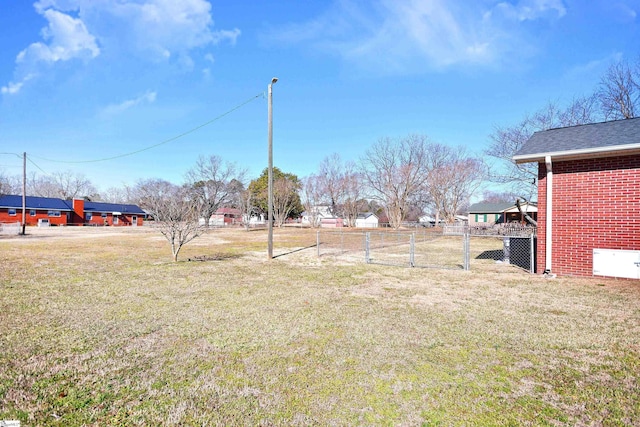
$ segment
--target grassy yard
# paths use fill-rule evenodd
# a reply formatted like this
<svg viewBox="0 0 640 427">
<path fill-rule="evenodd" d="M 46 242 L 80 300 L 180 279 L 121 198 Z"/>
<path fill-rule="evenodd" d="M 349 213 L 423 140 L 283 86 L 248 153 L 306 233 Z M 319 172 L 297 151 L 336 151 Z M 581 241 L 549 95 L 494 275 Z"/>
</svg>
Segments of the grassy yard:
<svg viewBox="0 0 640 427">
<path fill-rule="evenodd" d="M 540 425 L 561 426 L 640 425 L 640 282 L 565 278 L 549 280 L 489 261 L 474 264 L 472 271 L 403 268 L 355 263 L 332 257 L 317 258 L 315 249 L 296 250 L 314 244 L 316 233 L 303 230 L 275 230 L 275 260 L 266 260 L 266 231 L 213 231 L 184 247 L 179 263 L 172 263 L 168 243 L 151 229 L 66 229 L 30 230 L 25 238 L 0 238 L 0 420 L 17 419 L 25 426 L 238 425 L 348 425 L 503 426 Z"/>
</svg>

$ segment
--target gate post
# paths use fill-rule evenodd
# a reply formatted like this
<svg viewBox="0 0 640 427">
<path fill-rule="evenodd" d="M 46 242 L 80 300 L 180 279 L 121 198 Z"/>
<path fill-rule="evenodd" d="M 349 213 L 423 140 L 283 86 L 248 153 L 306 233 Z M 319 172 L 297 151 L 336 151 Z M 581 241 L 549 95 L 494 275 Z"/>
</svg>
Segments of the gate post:
<svg viewBox="0 0 640 427">
<path fill-rule="evenodd" d="M 366 263 L 370 263 L 370 232 L 366 232 L 365 235 L 365 261 Z"/>
<path fill-rule="evenodd" d="M 510 237 L 504 237 L 503 240 L 503 262 L 506 264 L 510 264 L 510 253 L 511 249 L 510 248 Z"/>
<path fill-rule="evenodd" d="M 415 233 L 410 234 L 410 257 L 409 266 L 411 267 L 415 267 Z"/>
<path fill-rule="evenodd" d="M 468 230 L 463 231 L 463 267 L 465 271 L 469 271 L 470 269 L 470 234 Z"/>
<path fill-rule="evenodd" d="M 534 233 L 531 233 L 530 238 L 530 273 L 533 274 L 535 273 L 535 264 L 536 260 L 535 247 L 535 237 Z"/>
</svg>

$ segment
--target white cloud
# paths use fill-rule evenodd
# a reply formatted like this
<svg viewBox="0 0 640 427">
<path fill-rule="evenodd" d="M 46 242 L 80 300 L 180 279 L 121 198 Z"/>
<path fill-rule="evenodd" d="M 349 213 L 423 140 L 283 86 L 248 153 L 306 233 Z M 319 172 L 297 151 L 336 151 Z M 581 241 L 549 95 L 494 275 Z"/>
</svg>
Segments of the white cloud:
<svg viewBox="0 0 640 427">
<path fill-rule="evenodd" d="M 38 42 L 32 44 L 18 55 L 17 62 L 38 61 L 49 62 L 66 61 L 75 58 L 93 58 L 99 55 L 100 51 L 94 36 L 89 33 L 85 25 L 81 20 L 55 10 L 49 9 L 41 13 L 48 22 L 48 26 L 42 29 L 42 36 L 46 43 Z"/>
<path fill-rule="evenodd" d="M 563 17 L 567 12 L 562 0 L 523 0 L 515 4 L 504 2 L 498 4 L 495 9 L 510 18 L 519 21 L 535 20 L 549 16 Z"/>
<path fill-rule="evenodd" d="M 24 84 L 25 83 L 35 77 L 35 75 L 33 74 L 27 74 L 21 81 L 17 82 L 9 82 L 7 85 L 0 88 L 0 92 L 3 94 L 8 94 L 10 95 L 18 93 Z"/>
<path fill-rule="evenodd" d="M 514 4 L 496 1 L 470 2 L 459 0 L 377 0 L 370 8 L 359 2 L 343 0 L 336 3 L 324 14 L 311 21 L 291 25 L 269 35 L 272 40 L 292 44 L 305 43 L 319 49 L 337 54 L 345 60 L 359 65 L 374 72 L 401 73 L 435 68 L 440 69 L 458 64 L 477 64 L 492 66 L 530 52 L 529 43 L 534 43 L 524 33 L 524 29 L 518 23 L 524 20 L 541 22 L 560 18 L 567 13 L 562 0 L 522 0 Z"/>
<path fill-rule="evenodd" d="M 106 116 L 110 116 L 119 114 L 131 108 L 141 104 L 150 104 L 155 102 L 157 94 L 155 91 L 147 91 L 146 93 L 137 97 L 132 99 L 126 100 L 118 104 L 113 104 L 106 107 L 102 110 L 102 115 Z"/>
<path fill-rule="evenodd" d="M 110 58 L 126 55 L 134 55 L 160 62 L 169 61 L 176 63 L 184 70 L 192 70 L 194 66 L 194 50 L 208 46 L 224 43 L 235 44 L 241 33 L 239 29 L 224 30 L 214 30 L 210 2 L 206 0 L 39 0 L 34 3 L 35 10 L 47 20 L 48 24 L 41 32 L 42 40 L 32 43 L 16 57 L 16 80 L 3 87 L 2 94 L 16 94 L 26 81 L 22 76 L 35 73 L 45 64 L 49 65 L 78 58 L 88 60 L 95 58 L 103 52 L 109 51 Z"/>
</svg>

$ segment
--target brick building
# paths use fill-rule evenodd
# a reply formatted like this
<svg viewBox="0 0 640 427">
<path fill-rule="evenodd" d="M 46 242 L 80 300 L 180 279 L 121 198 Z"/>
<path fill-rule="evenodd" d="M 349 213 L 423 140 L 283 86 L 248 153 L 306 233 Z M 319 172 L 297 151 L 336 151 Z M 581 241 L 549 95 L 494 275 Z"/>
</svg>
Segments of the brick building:
<svg viewBox="0 0 640 427">
<path fill-rule="evenodd" d="M 516 154 L 513 159 L 517 163 L 538 162 L 538 245 L 537 270 L 564 275 L 586 276 L 599 275 L 640 279 L 640 118 L 575 126 L 536 132 Z"/>
<path fill-rule="evenodd" d="M 26 225 L 36 225 L 41 221 L 46 219 L 49 225 L 92 225 L 115 226 L 139 226 L 143 224 L 143 220 L 146 215 L 144 211 L 136 205 L 107 203 L 86 201 L 82 199 L 65 200 L 54 198 L 27 196 L 25 206 Z M 22 222 L 22 196 L 16 195 L 0 196 L 0 221 L 5 223 Z"/>
</svg>

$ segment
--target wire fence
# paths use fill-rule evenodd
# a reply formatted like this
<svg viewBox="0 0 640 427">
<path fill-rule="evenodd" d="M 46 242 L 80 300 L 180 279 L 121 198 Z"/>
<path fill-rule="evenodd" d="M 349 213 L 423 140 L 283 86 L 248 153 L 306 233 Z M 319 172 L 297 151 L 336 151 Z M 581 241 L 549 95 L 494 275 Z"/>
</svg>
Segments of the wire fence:
<svg viewBox="0 0 640 427">
<path fill-rule="evenodd" d="M 333 256 L 358 262 L 413 267 L 455 269 L 469 270 L 478 265 L 497 262 L 514 265 L 532 273 L 535 272 L 535 259 L 536 239 L 531 230 L 517 229 L 510 235 L 495 233 L 473 234 L 469 228 L 427 228 L 415 230 L 399 231 L 317 231 L 317 256 Z"/>
</svg>

